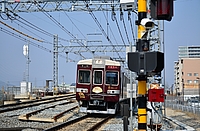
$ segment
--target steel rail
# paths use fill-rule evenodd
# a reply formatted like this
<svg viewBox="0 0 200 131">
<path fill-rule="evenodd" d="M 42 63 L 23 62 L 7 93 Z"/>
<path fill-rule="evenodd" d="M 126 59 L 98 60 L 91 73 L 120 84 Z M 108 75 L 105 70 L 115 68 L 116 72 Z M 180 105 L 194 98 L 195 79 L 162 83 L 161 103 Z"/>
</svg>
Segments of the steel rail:
<svg viewBox="0 0 200 131">
<path fill-rule="evenodd" d="M 90 115 L 86 115 L 84 116 L 83 116 L 73 120 L 65 122 L 50 128 L 48 128 L 42 131 L 56 131 L 68 125 L 70 125 L 74 123 L 78 122 L 88 117 Z"/>
<path fill-rule="evenodd" d="M 27 102 L 18 103 L 14 104 L 4 105 L 6 106 L 1 106 L 0 111 L 0 113 L 2 113 L 15 110 L 24 108 L 29 107 L 36 106 L 42 104 L 54 102 L 66 99 L 66 100 L 71 98 L 75 98 L 75 95 L 73 94 L 68 95 L 70 96 L 60 96 L 59 98 L 57 97 L 53 97 L 40 100 L 34 101 L 31 100 Z"/>
</svg>

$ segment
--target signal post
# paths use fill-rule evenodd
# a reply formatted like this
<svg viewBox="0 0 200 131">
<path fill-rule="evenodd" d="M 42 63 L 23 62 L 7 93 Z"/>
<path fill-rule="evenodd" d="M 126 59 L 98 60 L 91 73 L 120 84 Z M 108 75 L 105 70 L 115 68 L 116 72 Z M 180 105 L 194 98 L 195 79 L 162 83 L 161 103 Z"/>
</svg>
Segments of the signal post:
<svg viewBox="0 0 200 131">
<path fill-rule="evenodd" d="M 137 100 L 138 102 L 138 130 L 142 131 L 147 130 L 147 102 L 148 98 L 147 87 L 147 76 L 152 76 L 157 74 L 158 73 L 160 74 L 164 67 L 164 53 L 157 51 L 150 51 L 149 48 L 149 40 L 147 39 L 147 35 L 149 30 L 154 27 L 154 22 L 147 18 L 147 0 L 138 0 L 138 19 L 136 23 L 138 26 L 138 39 L 136 45 L 136 52 L 129 52 L 128 55 L 128 66 L 130 70 L 137 73 L 138 77 L 137 76 L 138 84 Z M 171 19 L 173 15 L 173 0 L 151 0 L 151 17 L 155 20 L 164 20 L 171 21 Z"/>
<path fill-rule="evenodd" d="M 139 75 L 138 78 L 138 99 L 137 97 L 138 103 L 138 130 L 146 130 L 147 126 L 147 100 L 146 96 L 147 90 L 146 83 L 147 79 L 145 75 Z M 150 50 L 149 49 L 149 45 L 148 41 L 144 42 L 142 38 L 143 34 L 145 34 L 146 30 L 145 27 L 140 24 L 142 19 L 147 17 L 147 4 L 146 0 L 138 0 L 138 22 L 137 20 L 138 28 L 138 34 L 137 51 L 141 52 Z"/>
</svg>

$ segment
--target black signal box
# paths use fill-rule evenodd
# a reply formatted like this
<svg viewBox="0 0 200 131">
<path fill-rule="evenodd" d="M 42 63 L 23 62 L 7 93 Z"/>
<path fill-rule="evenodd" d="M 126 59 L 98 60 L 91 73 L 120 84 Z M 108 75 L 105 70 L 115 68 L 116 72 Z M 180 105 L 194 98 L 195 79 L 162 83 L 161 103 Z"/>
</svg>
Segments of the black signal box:
<svg viewBox="0 0 200 131">
<path fill-rule="evenodd" d="M 154 52 L 129 52 L 128 55 L 128 67 L 131 71 L 135 72 L 139 75 L 152 75 L 158 73 L 159 73 L 163 70 L 164 66 L 164 53 L 156 51 Z"/>
</svg>

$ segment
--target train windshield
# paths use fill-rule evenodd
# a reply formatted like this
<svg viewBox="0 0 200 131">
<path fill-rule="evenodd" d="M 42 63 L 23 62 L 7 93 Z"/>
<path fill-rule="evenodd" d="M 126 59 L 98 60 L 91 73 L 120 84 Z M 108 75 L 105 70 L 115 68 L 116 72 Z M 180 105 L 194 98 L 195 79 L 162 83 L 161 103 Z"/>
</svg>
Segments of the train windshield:
<svg viewBox="0 0 200 131">
<path fill-rule="evenodd" d="M 118 83 L 118 72 L 114 72 L 108 71 L 106 73 L 106 84 L 113 84 L 117 85 Z"/>
<path fill-rule="evenodd" d="M 90 71 L 84 70 L 79 70 L 79 78 L 78 82 L 81 83 L 90 83 Z"/>
<path fill-rule="evenodd" d="M 94 84 L 102 84 L 102 71 L 95 71 L 94 74 Z"/>
</svg>

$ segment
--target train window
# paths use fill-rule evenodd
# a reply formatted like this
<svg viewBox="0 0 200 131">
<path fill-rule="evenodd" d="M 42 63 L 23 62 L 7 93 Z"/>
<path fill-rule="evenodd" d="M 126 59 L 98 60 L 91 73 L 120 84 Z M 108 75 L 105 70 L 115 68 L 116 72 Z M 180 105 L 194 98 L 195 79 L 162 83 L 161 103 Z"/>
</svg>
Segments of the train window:
<svg viewBox="0 0 200 131">
<path fill-rule="evenodd" d="M 79 70 L 79 78 L 78 82 L 81 83 L 90 83 L 90 71 L 84 70 Z"/>
<path fill-rule="evenodd" d="M 106 84 L 112 84 L 117 85 L 118 83 L 118 72 L 114 72 L 108 71 L 106 73 Z"/>
<path fill-rule="evenodd" d="M 94 84 L 102 84 L 102 71 L 95 71 L 94 74 Z"/>
</svg>

